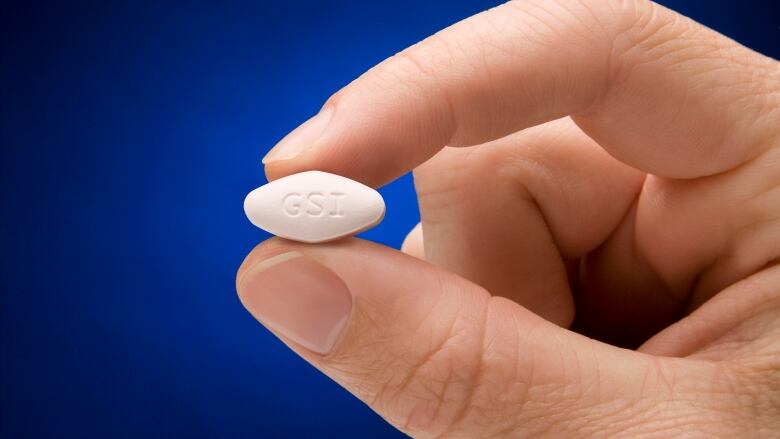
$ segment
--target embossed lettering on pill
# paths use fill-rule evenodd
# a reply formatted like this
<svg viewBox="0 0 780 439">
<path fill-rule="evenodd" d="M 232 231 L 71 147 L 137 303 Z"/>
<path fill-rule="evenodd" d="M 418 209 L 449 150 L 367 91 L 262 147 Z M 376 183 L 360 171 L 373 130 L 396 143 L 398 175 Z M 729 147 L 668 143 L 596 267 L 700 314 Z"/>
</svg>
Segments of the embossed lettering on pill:
<svg viewBox="0 0 780 439">
<path fill-rule="evenodd" d="M 260 187 L 249 193 L 244 202 L 244 209 L 249 220 L 258 227 L 278 236 L 299 241 L 312 243 L 330 241 L 361 232 L 376 225 L 382 220 L 385 210 L 384 201 L 377 191 L 360 183 L 341 176 L 320 171 L 309 171 L 282 178 Z"/>
<path fill-rule="evenodd" d="M 315 191 L 307 194 L 303 194 L 296 192 L 289 193 L 282 198 L 282 207 L 286 215 L 292 217 L 296 217 L 303 214 L 308 216 L 319 217 L 323 215 L 327 215 L 334 218 L 344 217 L 343 211 L 340 208 L 340 199 L 345 194 L 338 192 L 332 192 L 326 193 Z"/>
</svg>

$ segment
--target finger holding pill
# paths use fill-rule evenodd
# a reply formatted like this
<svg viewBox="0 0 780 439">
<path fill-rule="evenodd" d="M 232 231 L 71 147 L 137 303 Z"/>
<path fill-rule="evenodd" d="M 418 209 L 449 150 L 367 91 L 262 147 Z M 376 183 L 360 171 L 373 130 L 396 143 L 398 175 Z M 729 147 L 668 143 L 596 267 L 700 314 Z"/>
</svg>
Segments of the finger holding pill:
<svg viewBox="0 0 780 439">
<path fill-rule="evenodd" d="M 282 178 L 269 183 L 254 190 L 247 195 L 244 204 L 244 209 L 247 216 L 254 225 L 275 235 L 292 240 L 310 243 L 327 242 L 362 232 L 378 224 L 384 217 L 385 205 L 381 196 L 376 190 L 348 178 L 320 171 L 307 171 Z"/>
</svg>

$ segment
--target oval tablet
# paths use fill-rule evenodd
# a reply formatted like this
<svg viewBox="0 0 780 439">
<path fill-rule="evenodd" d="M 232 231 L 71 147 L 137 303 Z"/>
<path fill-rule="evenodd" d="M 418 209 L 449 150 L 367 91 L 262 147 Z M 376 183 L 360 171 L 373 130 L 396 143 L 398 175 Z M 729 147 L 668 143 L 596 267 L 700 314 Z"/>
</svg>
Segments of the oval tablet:
<svg viewBox="0 0 780 439">
<path fill-rule="evenodd" d="M 330 241 L 361 232 L 378 224 L 384 217 L 385 205 L 381 195 L 373 189 L 360 183 L 341 176 L 320 171 L 307 171 L 278 179 L 250 192 L 244 202 L 244 209 L 247 216 L 254 225 L 275 235 L 293 240 L 311 243 Z"/>
</svg>

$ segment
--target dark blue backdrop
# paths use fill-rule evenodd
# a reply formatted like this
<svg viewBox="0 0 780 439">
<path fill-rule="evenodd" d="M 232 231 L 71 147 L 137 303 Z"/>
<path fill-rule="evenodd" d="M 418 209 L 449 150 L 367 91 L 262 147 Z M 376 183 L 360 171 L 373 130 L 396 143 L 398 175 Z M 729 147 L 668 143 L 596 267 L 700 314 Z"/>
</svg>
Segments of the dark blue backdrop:
<svg viewBox="0 0 780 439">
<path fill-rule="evenodd" d="M 0 223 L 2 308 L 2 437 L 61 436 L 311 437 L 328 436 L 396 437 L 400 435 L 370 410 L 298 358 L 262 328 L 241 308 L 234 291 L 234 273 L 246 252 L 267 236 L 247 223 L 241 208 L 244 194 L 264 181 L 259 159 L 274 142 L 317 110 L 329 95 L 375 63 L 435 31 L 498 2 L 454 0 L 370 2 L 346 1 L 245 2 L 241 3 L 107 2 L 56 4 L 28 2 L 2 5 L 2 36 L 2 199 Z M 669 5 L 765 53 L 778 57 L 780 11 L 769 3 L 668 1 Z M 418 217 L 409 176 L 383 189 L 389 209 L 385 221 L 365 237 L 397 247 Z"/>
</svg>

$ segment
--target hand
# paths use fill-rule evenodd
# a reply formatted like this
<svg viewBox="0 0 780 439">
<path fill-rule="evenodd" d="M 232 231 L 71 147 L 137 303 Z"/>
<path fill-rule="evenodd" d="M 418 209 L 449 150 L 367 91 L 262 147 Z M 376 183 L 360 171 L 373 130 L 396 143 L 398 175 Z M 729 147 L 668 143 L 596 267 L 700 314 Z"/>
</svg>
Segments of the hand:
<svg viewBox="0 0 780 439">
<path fill-rule="evenodd" d="M 779 64 L 662 7 L 646 1 L 529 0 L 512 2 L 469 18 L 384 61 L 330 98 L 319 114 L 289 135 L 265 159 L 269 180 L 312 168 L 336 173 L 377 187 L 413 169 L 423 223 L 409 234 L 402 253 L 354 238 L 315 247 L 273 238 L 253 250 L 237 273 L 239 296 L 249 311 L 301 356 L 356 395 L 403 432 L 418 437 L 668 437 L 672 436 L 729 437 L 768 436 L 780 432 L 780 77 Z"/>
</svg>

